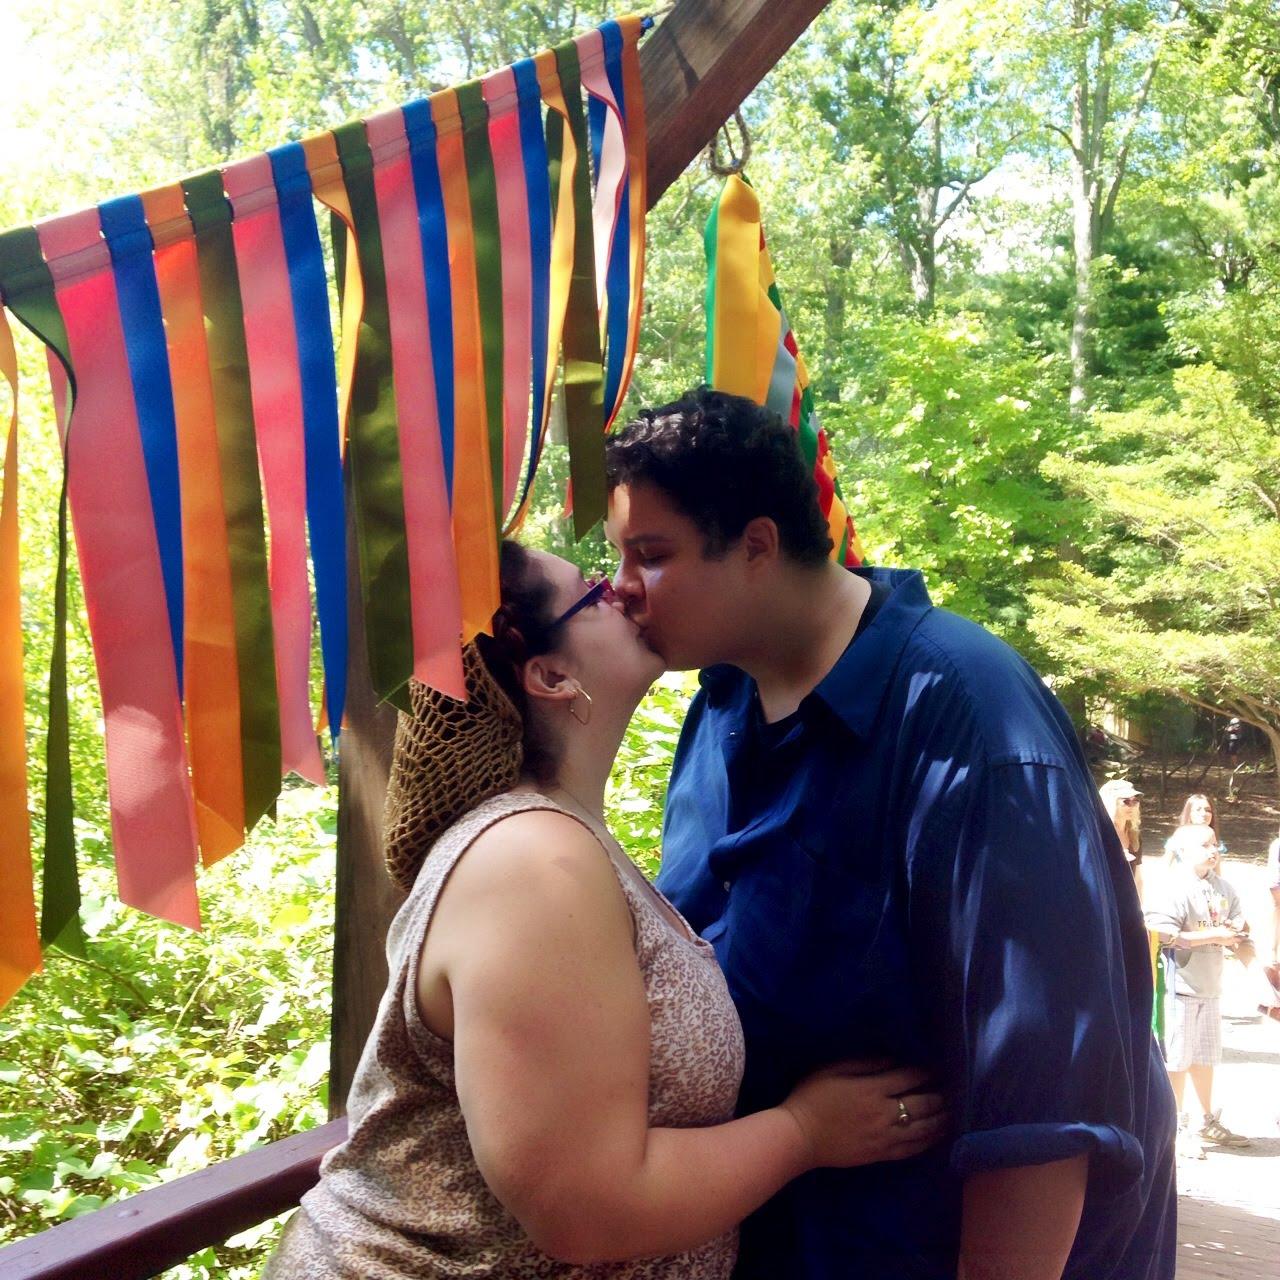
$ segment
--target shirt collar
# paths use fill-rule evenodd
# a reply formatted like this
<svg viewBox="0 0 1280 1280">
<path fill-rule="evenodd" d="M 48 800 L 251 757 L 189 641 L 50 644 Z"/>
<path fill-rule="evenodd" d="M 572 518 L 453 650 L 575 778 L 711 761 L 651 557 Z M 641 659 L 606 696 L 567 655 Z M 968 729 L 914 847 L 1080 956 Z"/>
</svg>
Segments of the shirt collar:
<svg viewBox="0 0 1280 1280">
<path fill-rule="evenodd" d="M 866 630 L 848 647 L 809 697 L 824 702 L 849 731 L 862 738 L 869 736 L 893 672 L 906 641 L 923 617 L 933 608 L 919 570 L 862 568 L 851 570 L 867 580 L 888 587 L 890 594 Z M 749 708 L 754 682 L 742 670 L 727 663 L 703 669 L 698 676 L 711 707 L 723 707 L 736 698 L 744 715 Z"/>
<path fill-rule="evenodd" d="M 824 702 L 851 733 L 861 738 L 869 737 L 906 641 L 932 607 L 921 571 L 916 570 L 861 568 L 852 571 L 871 582 L 888 587 L 890 594 L 866 630 L 844 652 L 811 695 Z"/>
</svg>

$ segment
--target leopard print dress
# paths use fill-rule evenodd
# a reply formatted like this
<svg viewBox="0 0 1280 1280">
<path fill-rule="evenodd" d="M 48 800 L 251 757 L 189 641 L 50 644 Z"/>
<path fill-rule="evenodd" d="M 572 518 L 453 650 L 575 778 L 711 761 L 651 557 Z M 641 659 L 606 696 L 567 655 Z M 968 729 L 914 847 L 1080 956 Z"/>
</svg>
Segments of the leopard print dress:
<svg viewBox="0 0 1280 1280">
<path fill-rule="evenodd" d="M 533 809 L 560 809 L 541 795 L 509 791 L 481 804 L 444 833 L 433 847 L 388 935 L 390 980 L 350 1090 L 348 1140 L 323 1159 L 320 1183 L 304 1196 L 264 1274 L 264 1280 L 453 1280 L 530 1280 L 553 1277 L 557 1280 L 718 1280 L 729 1276 L 736 1256 L 736 1231 L 686 1253 L 637 1261 L 579 1266 L 556 1261 L 537 1249 L 484 1183 L 471 1151 L 455 1087 L 452 1044 L 434 1035 L 419 1018 L 415 993 L 417 962 L 438 897 L 452 867 L 481 833 L 510 814 Z M 654 1127 L 694 1127 L 718 1124 L 732 1118 L 743 1066 L 742 1030 L 710 945 L 665 919 L 655 891 L 617 866 L 616 855 L 607 850 L 631 910 L 650 1017 L 649 1124 Z"/>
</svg>

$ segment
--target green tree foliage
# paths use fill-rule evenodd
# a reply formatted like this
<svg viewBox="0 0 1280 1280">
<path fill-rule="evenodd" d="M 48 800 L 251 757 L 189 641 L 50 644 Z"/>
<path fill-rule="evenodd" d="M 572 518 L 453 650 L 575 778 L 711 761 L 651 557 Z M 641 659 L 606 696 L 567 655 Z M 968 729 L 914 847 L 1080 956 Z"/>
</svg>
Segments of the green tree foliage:
<svg viewBox="0 0 1280 1280">
<path fill-rule="evenodd" d="M 1274 428 L 1242 403 L 1235 380 L 1223 370 L 1200 365 L 1175 372 L 1173 405 L 1157 402 L 1098 418 L 1101 440 L 1085 455 L 1048 457 L 1043 473 L 1087 502 L 1093 542 L 1086 563 L 1066 563 L 1060 579 L 1036 601 L 1033 631 L 1064 672 L 1103 694 L 1139 696 L 1157 691 L 1254 724 L 1265 733 L 1280 764 L 1280 441 Z"/>
</svg>

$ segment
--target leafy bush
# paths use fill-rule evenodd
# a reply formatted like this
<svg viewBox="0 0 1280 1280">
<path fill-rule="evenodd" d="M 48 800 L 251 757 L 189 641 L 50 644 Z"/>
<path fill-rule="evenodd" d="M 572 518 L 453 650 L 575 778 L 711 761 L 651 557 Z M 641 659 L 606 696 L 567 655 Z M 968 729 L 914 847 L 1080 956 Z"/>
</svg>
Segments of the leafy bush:
<svg viewBox="0 0 1280 1280">
<path fill-rule="evenodd" d="M 202 874 L 205 932 L 195 935 L 121 906 L 106 866 L 93 864 L 82 869 L 90 959 L 84 963 L 50 951 L 45 968 L 5 1009 L 0 1027 L 0 1241 L 17 1238 L 326 1120 L 336 799 L 333 789 L 298 788 L 283 794 L 275 822 L 264 822 L 247 847 Z M 270 1225 L 202 1254 L 168 1274 L 179 1280 L 256 1275 Z M 82 822 L 79 840 L 90 851 L 107 836 Z"/>
</svg>

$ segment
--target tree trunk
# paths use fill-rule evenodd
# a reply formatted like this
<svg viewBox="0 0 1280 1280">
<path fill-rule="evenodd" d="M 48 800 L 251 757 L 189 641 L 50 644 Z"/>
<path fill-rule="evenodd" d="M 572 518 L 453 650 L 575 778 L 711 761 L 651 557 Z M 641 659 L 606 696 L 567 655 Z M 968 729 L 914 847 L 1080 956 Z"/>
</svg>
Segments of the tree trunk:
<svg viewBox="0 0 1280 1280">
<path fill-rule="evenodd" d="M 938 215 L 943 177 L 942 168 L 942 132 L 941 111 L 935 107 L 930 114 L 927 126 L 930 146 L 929 179 L 917 192 L 919 235 L 913 258 L 911 277 L 913 296 L 919 315 L 927 319 L 934 309 L 936 294 L 936 264 L 939 223 Z"/>
<path fill-rule="evenodd" d="M 825 287 L 825 333 L 822 366 L 818 373 L 821 400 L 835 402 L 840 399 L 840 379 L 837 371 L 840 367 L 844 343 L 847 294 L 846 274 L 852 260 L 852 242 L 833 235 L 829 247 L 830 268 Z"/>
<path fill-rule="evenodd" d="M 936 248 L 931 237 L 921 244 L 918 254 L 913 255 L 911 278 L 913 297 L 918 311 L 922 318 L 928 318 L 934 309 L 936 293 Z"/>
<path fill-rule="evenodd" d="M 1074 0 L 1073 23 L 1082 41 L 1076 60 L 1076 79 L 1072 94 L 1071 131 L 1071 151 L 1074 270 L 1074 297 L 1070 349 L 1071 372 L 1069 406 L 1073 413 L 1080 413 L 1087 407 L 1088 383 L 1092 368 L 1093 338 L 1093 306 L 1092 269 L 1096 246 L 1097 204 L 1097 179 L 1095 145 L 1090 117 L 1092 102 L 1089 62 L 1084 34 L 1090 15 L 1087 0 Z"/>
<path fill-rule="evenodd" d="M 1274 783 L 1277 801 L 1280 802 L 1280 726 L 1262 725 L 1263 731 L 1266 735 L 1271 749 L 1275 770 Z"/>
</svg>

